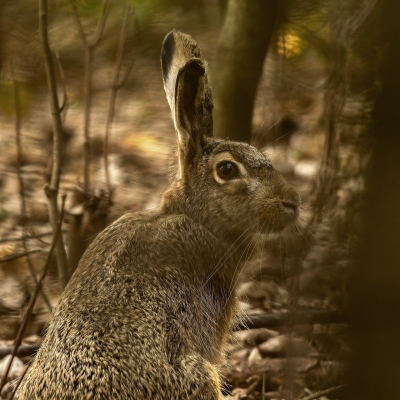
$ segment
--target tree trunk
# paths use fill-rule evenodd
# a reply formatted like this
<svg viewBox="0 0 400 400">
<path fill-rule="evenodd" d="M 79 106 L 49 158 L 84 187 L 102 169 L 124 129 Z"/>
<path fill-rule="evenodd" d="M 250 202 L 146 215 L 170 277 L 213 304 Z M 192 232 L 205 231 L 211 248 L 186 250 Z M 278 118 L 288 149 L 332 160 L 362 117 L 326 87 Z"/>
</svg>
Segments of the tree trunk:
<svg viewBox="0 0 400 400">
<path fill-rule="evenodd" d="M 382 12 L 380 16 L 380 28 L 383 40 L 379 49 L 385 49 L 380 75 L 382 86 L 382 92 L 376 104 L 374 114 L 374 132 L 377 142 L 369 179 L 368 203 L 366 209 L 365 232 L 351 290 L 353 297 L 354 343 L 355 356 L 353 368 L 353 398 L 367 400 L 385 400 L 399 398 L 400 388 L 400 254 L 399 246 L 400 240 L 400 128 L 399 121 L 400 99 L 400 76 L 399 72 L 400 60 L 400 2 L 387 0 L 382 2 Z"/>
<path fill-rule="evenodd" d="M 214 97 L 214 135 L 221 137 L 226 136 L 234 140 L 250 142 L 253 110 L 256 93 L 269 43 L 272 35 L 278 11 L 278 0 L 229 0 L 226 18 L 219 40 L 212 65 L 211 80 Z"/>
</svg>

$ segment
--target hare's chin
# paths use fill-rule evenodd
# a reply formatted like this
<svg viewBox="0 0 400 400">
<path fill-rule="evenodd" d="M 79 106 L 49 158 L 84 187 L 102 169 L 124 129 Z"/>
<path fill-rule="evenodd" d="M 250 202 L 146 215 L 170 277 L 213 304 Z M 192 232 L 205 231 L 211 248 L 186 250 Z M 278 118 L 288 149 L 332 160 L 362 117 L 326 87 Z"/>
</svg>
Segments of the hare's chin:
<svg viewBox="0 0 400 400">
<path fill-rule="evenodd" d="M 296 216 L 287 216 L 278 220 L 274 220 L 269 223 L 260 224 L 260 228 L 261 233 L 266 234 L 271 234 L 275 235 L 275 234 L 279 235 L 296 222 L 297 218 Z"/>
<path fill-rule="evenodd" d="M 269 228 L 263 230 L 265 231 L 260 233 L 266 238 L 270 240 L 273 240 L 278 238 L 285 234 L 285 232 L 296 222 L 294 221 L 289 223 L 288 223 L 283 226 L 279 228 L 273 226 L 270 230 Z"/>
</svg>

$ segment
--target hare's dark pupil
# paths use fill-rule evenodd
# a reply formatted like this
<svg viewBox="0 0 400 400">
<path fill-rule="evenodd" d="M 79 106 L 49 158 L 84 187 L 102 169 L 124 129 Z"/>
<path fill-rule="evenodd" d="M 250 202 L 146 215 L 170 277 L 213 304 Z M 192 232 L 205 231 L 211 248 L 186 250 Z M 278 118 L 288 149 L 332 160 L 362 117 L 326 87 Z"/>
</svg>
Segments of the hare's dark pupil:
<svg viewBox="0 0 400 400">
<path fill-rule="evenodd" d="M 228 163 L 224 164 L 226 165 L 223 165 L 221 169 L 222 169 L 223 174 L 229 176 L 231 173 L 233 169 L 232 164 Z"/>
<path fill-rule="evenodd" d="M 237 175 L 237 168 L 234 163 L 228 162 L 222 162 L 218 167 L 218 175 L 223 179 L 231 179 L 236 177 Z"/>
</svg>

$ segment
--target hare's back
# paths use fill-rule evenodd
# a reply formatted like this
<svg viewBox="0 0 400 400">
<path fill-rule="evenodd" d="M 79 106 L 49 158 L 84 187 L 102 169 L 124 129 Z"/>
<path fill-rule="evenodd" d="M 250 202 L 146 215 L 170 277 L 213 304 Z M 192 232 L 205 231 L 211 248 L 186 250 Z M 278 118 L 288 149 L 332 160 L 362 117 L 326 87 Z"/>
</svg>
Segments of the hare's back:
<svg viewBox="0 0 400 400">
<path fill-rule="evenodd" d="M 96 275 L 99 279 L 95 284 L 97 289 L 107 275 L 110 279 L 117 277 L 146 277 L 151 276 L 156 278 L 160 274 L 164 275 L 174 271 L 181 276 L 186 274 L 195 275 L 200 272 L 199 266 L 206 267 L 223 251 L 221 242 L 202 225 L 183 214 L 175 215 L 165 215 L 155 212 L 127 213 L 108 227 L 96 237 L 83 256 L 69 286 L 75 290 L 80 281 L 85 280 L 89 286 Z"/>
</svg>

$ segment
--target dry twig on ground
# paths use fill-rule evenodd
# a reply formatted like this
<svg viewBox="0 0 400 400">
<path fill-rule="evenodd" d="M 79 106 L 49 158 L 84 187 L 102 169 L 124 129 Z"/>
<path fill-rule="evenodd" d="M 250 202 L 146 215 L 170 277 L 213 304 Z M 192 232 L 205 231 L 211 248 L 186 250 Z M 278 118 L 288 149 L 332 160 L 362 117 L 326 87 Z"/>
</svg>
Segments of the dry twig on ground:
<svg viewBox="0 0 400 400">
<path fill-rule="evenodd" d="M 305 397 L 303 397 L 299 400 L 314 400 L 318 399 L 323 396 L 329 395 L 330 394 L 335 393 L 344 389 L 349 385 L 343 384 L 342 384 L 319 392 Z"/>
</svg>

